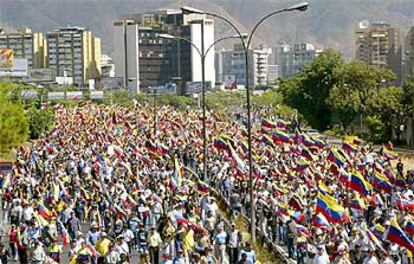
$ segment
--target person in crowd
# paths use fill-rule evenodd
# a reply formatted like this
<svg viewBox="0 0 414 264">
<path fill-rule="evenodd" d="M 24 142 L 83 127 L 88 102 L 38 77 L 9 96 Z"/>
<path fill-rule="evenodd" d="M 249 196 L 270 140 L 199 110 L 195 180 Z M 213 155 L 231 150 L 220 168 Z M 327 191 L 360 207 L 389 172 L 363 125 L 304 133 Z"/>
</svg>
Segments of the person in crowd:
<svg viewBox="0 0 414 264">
<path fill-rule="evenodd" d="M 9 251 L 0 246 L 0 258 L 4 264 L 8 256 L 22 263 L 55 261 L 62 263 L 135 263 L 139 260 L 143 263 L 258 263 L 255 252 L 234 225 L 227 226 L 222 209 L 231 211 L 231 221 L 236 221 L 240 215 L 250 218 L 251 207 L 255 206 L 258 234 L 271 245 L 287 246 L 288 256 L 300 263 L 413 263 L 411 243 L 414 233 L 414 198 L 412 177 L 391 144 L 384 145 L 379 152 L 372 145 L 357 138 L 344 140 L 343 145 L 335 145 L 303 132 L 296 117 L 274 116 L 269 108 L 252 110 L 252 158 L 255 189 L 251 192 L 248 177 L 248 153 L 245 129 L 235 115 L 243 116 L 241 111 L 229 112 L 227 116 L 208 109 L 206 127 L 208 138 L 207 177 L 203 178 L 203 143 L 198 110 L 179 110 L 164 106 L 157 110 L 157 134 L 153 137 L 152 113 L 147 106 L 136 103 L 134 107 L 99 104 L 89 102 L 73 107 L 55 105 L 56 120 L 53 128 L 27 147 L 17 148 L 13 171 L 0 174 L 1 182 L 4 223 L 11 224 L 5 231 Z M 387 233 L 390 228 L 408 238 L 406 244 Z"/>
</svg>

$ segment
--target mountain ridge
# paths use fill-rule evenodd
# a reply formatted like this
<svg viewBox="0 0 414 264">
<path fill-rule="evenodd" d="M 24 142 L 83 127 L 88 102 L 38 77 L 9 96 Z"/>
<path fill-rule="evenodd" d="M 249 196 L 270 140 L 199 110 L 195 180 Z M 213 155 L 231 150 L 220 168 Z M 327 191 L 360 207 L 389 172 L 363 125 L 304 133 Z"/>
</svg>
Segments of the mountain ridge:
<svg viewBox="0 0 414 264">
<path fill-rule="evenodd" d="M 136 13 L 168 8 L 176 8 L 183 5 L 190 5 L 196 8 L 219 13 L 233 21 L 245 32 L 253 27 L 255 23 L 263 16 L 274 10 L 290 6 L 297 2 L 292 0 L 164 0 L 52 0 L 0 0 L 0 26 L 9 29 L 28 27 L 35 31 L 48 32 L 59 26 L 75 25 L 88 27 L 96 35 L 102 38 L 104 51 L 110 54 L 112 47 L 112 22 L 121 15 L 127 13 Z M 294 12 L 277 15 L 264 23 L 257 32 L 255 36 L 255 44 L 262 43 L 270 47 L 282 42 L 288 43 L 297 41 L 313 43 L 317 48 L 325 48 L 329 47 L 340 50 L 344 53 L 345 58 L 353 58 L 354 46 L 354 32 L 360 20 L 367 19 L 372 22 L 378 22 L 382 21 L 402 28 L 402 33 L 410 26 L 414 26 L 414 10 L 412 0 L 312 0 L 308 12 Z M 221 21 L 216 20 L 216 35 L 221 36 L 234 34 L 229 26 Z M 231 43 L 226 43 L 225 47 L 229 47 Z"/>
</svg>

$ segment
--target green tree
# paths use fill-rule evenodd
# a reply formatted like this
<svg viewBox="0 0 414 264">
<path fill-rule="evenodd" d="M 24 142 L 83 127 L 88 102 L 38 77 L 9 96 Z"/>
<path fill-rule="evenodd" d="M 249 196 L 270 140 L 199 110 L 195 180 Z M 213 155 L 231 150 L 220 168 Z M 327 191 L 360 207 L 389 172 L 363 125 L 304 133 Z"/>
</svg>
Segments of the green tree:
<svg viewBox="0 0 414 264">
<path fill-rule="evenodd" d="M 369 135 L 369 140 L 375 143 L 381 143 L 387 141 L 388 137 L 386 133 L 386 126 L 379 117 L 375 116 L 369 116 L 365 119 L 368 128 L 370 132 Z"/>
<path fill-rule="evenodd" d="M 406 114 L 409 116 L 413 116 L 414 112 L 414 75 L 407 77 L 402 86 L 403 94 L 404 94 L 402 103 L 403 103 L 405 110 Z"/>
<path fill-rule="evenodd" d="M 305 65 L 303 71 L 297 75 L 289 79 L 280 81 L 280 90 L 284 97 L 285 101 L 290 107 L 295 108 L 299 111 L 312 127 L 323 130 L 331 123 L 331 109 L 328 104 L 328 98 L 331 90 L 338 82 L 337 76 L 335 75 L 335 71 L 343 65 L 343 61 L 339 52 L 328 49 L 323 52 L 310 63 Z"/>
<path fill-rule="evenodd" d="M 22 105 L 17 103 L 13 103 L 7 95 L 0 91 L 0 154 L 4 154 L 10 152 L 12 149 L 17 147 L 27 140 L 28 132 L 28 123 Z"/>
<path fill-rule="evenodd" d="M 49 109 L 37 109 L 33 107 L 27 111 L 27 113 L 29 124 L 30 138 L 33 139 L 37 139 L 42 135 L 50 130 L 53 126 L 55 118 L 53 110 Z"/>
<path fill-rule="evenodd" d="M 394 130 L 398 136 L 400 132 L 400 126 L 404 124 L 406 117 L 404 110 L 403 99 L 404 98 L 403 89 L 400 87 L 390 87 L 386 88 L 379 88 L 376 94 L 368 99 L 367 100 L 367 110 L 370 115 L 378 118 L 385 124 L 386 124 L 384 133 L 387 137 L 387 140 L 391 138 L 392 131 Z"/>
<path fill-rule="evenodd" d="M 327 101 L 330 106 L 332 111 L 345 129 L 351 124 L 357 114 L 365 112 L 367 107 L 367 100 L 376 96 L 381 84 L 384 82 L 389 82 L 395 79 L 395 74 L 388 70 L 366 64 L 359 61 L 351 61 L 353 62 L 343 64 L 342 67 L 338 67 L 334 73 L 338 82 L 331 90 Z"/>
</svg>

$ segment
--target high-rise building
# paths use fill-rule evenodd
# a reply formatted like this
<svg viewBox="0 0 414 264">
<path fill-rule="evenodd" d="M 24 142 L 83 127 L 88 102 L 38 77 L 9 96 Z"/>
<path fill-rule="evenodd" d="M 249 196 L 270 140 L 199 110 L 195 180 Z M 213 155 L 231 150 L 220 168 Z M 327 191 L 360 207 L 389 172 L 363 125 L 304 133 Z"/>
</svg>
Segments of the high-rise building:
<svg viewBox="0 0 414 264">
<path fill-rule="evenodd" d="M 279 66 L 276 64 L 268 64 L 268 69 L 267 78 L 268 84 L 273 84 L 279 77 Z"/>
<path fill-rule="evenodd" d="M 355 42 L 356 46 L 356 59 L 364 62 L 370 65 L 391 69 L 397 76 L 398 80 L 400 80 L 401 74 L 401 63 L 402 55 L 401 51 L 400 34 L 399 30 L 386 23 L 375 23 L 371 24 L 367 21 L 361 21 L 356 32 L 356 38 Z"/>
<path fill-rule="evenodd" d="M 321 51 L 316 49 L 312 44 L 308 43 L 294 43 L 293 45 L 283 44 L 280 45 L 271 49 L 271 53 L 269 56 L 269 65 L 278 65 L 278 78 L 288 78 L 300 72 L 305 64 L 312 61 Z"/>
<path fill-rule="evenodd" d="M 231 50 L 223 50 L 216 52 L 215 57 L 216 82 L 219 83 L 224 83 L 226 76 L 231 75 L 232 75 L 232 59 L 233 51 Z"/>
<path fill-rule="evenodd" d="M 101 59 L 101 76 L 104 77 L 115 77 L 115 66 L 111 57 L 105 54 L 102 54 Z"/>
<path fill-rule="evenodd" d="M 5 32 L 0 33 L 0 49 L 12 49 L 14 52 L 14 57 L 27 59 L 27 64 L 29 69 L 42 68 L 46 67 L 47 63 L 46 58 L 47 58 L 46 41 L 44 38 L 42 33 L 33 33 L 30 29 L 27 28 L 19 30 L 18 32 L 9 33 Z"/>
<path fill-rule="evenodd" d="M 412 27 L 411 27 L 406 36 L 405 41 L 405 58 L 404 75 L 406 76 L 410 75 L 414 75 L 414 26 Z"/>
<path fill-rule="evenodd" d="M 69 27 L 58 28 L 53 31 L 46 34 L 48 46 L 48 62 L 49 68 L 55 72 L 56 76 L 62 76 L 72 78 L 74 85 L 82 87 L 90 79 L 95 79 L 100 76 L 101 66 L 101 43 L 100 38 L 94 37 L 90 31 L 81 27 Z"/>
<path fill-rule="evenodd" d="M 124 78 L 124 86 L 135 92 L 145 91 L 152 86 L 160 86 L 170 82 L 177 82 L 180 93 L 185 93 L 184 86 L 187 82 L 198 82 L 202 80 L 201 58 L 197 50 L 202 51 L 202 42 L 203 38 L 205 52 L 214 41 L 214 20 L 206 19 L 205 15 L 184 14 L 179 10 L 161 10 L 149 13 L 141 14 L 127 15 L 114 22 L 114 53 L 113 58 L 115 65 L 115 76 Z M 205 80 L 215 84 L 214 58 L 214 46 L 205 57 Z M 166 34 L 185 39 L 193 43 L 195 47 L 191 46 L 188 42 L 176 39 L 165 39 L 159 38 L 159 34 Z"/>
<path fill-rule="evenodd" d="M 223 82 L 230 77 L 236 81 L 237 85 L 245 86 L 246 82 L 245 51 L 241 44 L 235 44 L 233 50 L 218 51 L 216 55 L 216 71 L 216 77 L 221 82 Z M 264 85 L 268 85 L 268 60 L 269 50 L 263 47 L 260 47 L 256 49 L 252 49 L 248 51 L 249 69 L 249 83 L 251 86 Z"/>
</svg>

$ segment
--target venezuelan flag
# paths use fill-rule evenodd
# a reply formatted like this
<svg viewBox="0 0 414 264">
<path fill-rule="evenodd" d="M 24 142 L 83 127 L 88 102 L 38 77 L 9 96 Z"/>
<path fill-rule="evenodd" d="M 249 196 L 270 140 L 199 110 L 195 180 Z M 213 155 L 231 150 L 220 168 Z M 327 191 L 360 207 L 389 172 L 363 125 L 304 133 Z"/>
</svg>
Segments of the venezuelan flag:
<svg viewBox="0 0 414 264">
<path fill-rule="evenodd" d="M 319 213 L 313 217 L 313 225 L 317 227 L 318 227 L 323 230 L 329 231 L 331 230 L 331 226 L 329 222 L 325 216 L 323 214 Z"/>
<path fill-rule="evenodd" d="M 197 184 L 197 190 L 202 193 L 208 194 L 209 193 L 209 189 L 207 184 L 204 182 L 200 180 L 199 180 Z"/>
<path fill-rule="evenodd" d="M 388 232 L 386 238 L 386 239 L 403 247 L 404 247 L 412 252 L 414 252 L 414 244 L 410 239 L 406 233 L 401 229 L 397 222 L 395 218 L 391 221 L 390 227 L 389 225 Z"/>
<path fill-rule="evenodd" d="M 370 201 L 373 206 L 382 207 L 384 204 L 383 199 L 382 201 L 381 195 L 377 193 L 378 194 L 376 194 L 371 197 L 371 201 Z"/>
<path fill-rule="evenodd" d="M 246 142 L 242 140 L 240 140 L 239 143 L 240 145 L 246 154 L 248 151 L 248 146 L 247 142 Z"/>
<path fill-rule="evenodd" d="M 215 138 L 214 141 L 214 147 L 219 150 L 227 150 L 228 152 L 229 148 L 229 147 L 227 143 L 223 139 L 219 138 Z"/>
<path fill-rule="evenodd" d="M 410 210 L 414 210 L 414 201 L 411 201 L 403 197 L 399 196 L 397 196 L 397 204 L 401 210 L 409 209 Z"/>
<path fill-rule="evenodd" d="M 70 238 L 67 231 L 62 222 L 58 221 L 59 224 L 61 237 L 64 245 L 65 246 L 69 245 L 70 241 Z"/>
<path fill-rule="evenodd" d="M 303 148 L 301 152 L 301 156 L 310 161 L 314 161 L 314 158 L 310 151 L 306 148 Z"/>
<path fill-rule="evenodd" d="M 398 153 L 397 153 L 386 148 L 384 148 L 383 151 L 383 156 L 389 160 L 394 160 L 398 158 Z"/>
<path fill-rule="evenodd" d="M 279 119 L 276 122 L 276 127 L 280 129 L 287 130 L 289 130 L 290 126 L 290 122 L 287 122 L 283 120 Z"/>
<path fill-rule="evenodd" d="M 226 142 L 228 143 L 226 144 L 230 144 L 234 149 L 236 146 L 236 145 L 234 141 L 230 136 L 226 135 L 221 135 L 221 138 Z"/>
<path fill-rule="evenodd" d="M 39 214 L 44 218 L 48 220 L 52 220 L 53 218 L 52 212 L 42 204 L 39 204 L 38 209 Z"/>
<path fill-rule="evenodd" d="M 311 147 L 315 145 L 315 143 L 312 139 L 311 140 L 309 136 L 305 134 L 301 134 L 303 144 L 307 147 Z"/>
<path fill-rule="evenodd" d="M 354 190 L 360 193 L 361 195 L 366 196 L 367 196 L 372 189 L 372 185 L 363 178 L 363 177 L 358 171 L 354 170 L 351 174 L 351 180 L 350 178 L 349 188 Z"/>
<path fill-rule="evenodd" d="M 320 213 L 324 215 L 329 222 L 342 224 L 343 222 L 342 216 L 344 211 L 344 208 L 338 204 L 336 199 L 331 196 L 327 194 L 324 195 L 320 193 L 318 195 L 316 207 L 316 213 Z"/>
<path fill-rule="evenodd" d="M 309 161 L 302 160 L 298 160 L 296 163 L 296 165 L 295 170 L 298 171 L 302 171 L 309 167 L 310 163 Z"/>
<path fill-rule="evenodd" d="M 305 218 L 305 214 L 302 212 L 289 210 L 289 216 L 293 218 L 294 221 L 298 223 L 302 222 Z"/>
<path fill-rule="evenodd" d="M 246 166 L 244 162 L 239 156 L 233 148 L 233 147 L 230 146 L 230 153 L 231 155 L 236 168 L 239 172 L 244 173 L 246 170 Z"/>
<path fill-rule="evenodd" d="M 414 222 L 412 217 L 410 217 L 412 216 L 408 217 L 407 222 L 406 220 L 405 230 L 408 234 L 412 236 L 413 234 L 414 236 Z"/>
<path fill-rule="evenodd" d="M 275 146 L 272 139 L 267 135 L 263 135 L 261 139 L 261 143 L 262 142 L 267 145 L 272 147 L 273 149 Z"/>
<path fill-rule="evenodd" d="M 291 143 L 292 141 L 292 139 L 290 135 L 282 131 L 278 130 L 270 132 L 270 136 L 271 135 L 274 142 L 280 142 Z"/>
<path fill-rule="evenodd" d="M 319 191 L 323 194 L 330 194 L 331 192 L 331 190 L 325 185 L 323 181 L 319 181 L 318 186 Z"/>
<path fill-rule="evenodd" d="M 297 225 L 297 231 L 301 233 L 302 235 L 306 237 L 310 237 L 311 233 L 309 229 L 308 230 L 305 226 L 298 224 Z"/>
<path fill-rule="evenodd" d="M 357 146 L 356 146 L 351 143 L 343 143 L 343 150 L 349 153 L 353 153 L 357 152 L 358 149 Z"/>
<path fill-rule="evenodd" d="M 366 227 L 365 228 L 364 232 L 367 238 L 377 246 L 377 248 L 381 249 L 382 252 L 386 253 L 386 251 L 383 246 L 381 241 Z"/>
<path fill-rule="evenodd" d="M 35 211 L 33 215 L 39 224 L 40 226 L 45 227 L 50 225 L 50 223 L 44 218 L 36 212 Z"/>
<path fill-rule="evenodd" d="M 345 160 L 343 156 L 338 153 L 335 149 L 331 149 L 328 156 L 328 160 L 334 163 L 339 167 L 343 167 L 344 166 L 346 161 Z"/>
<path fill-rule="evenodd" d="M 277 127 L 275 123 L 270 121 L 266 119 L 262 119 L 261 122 L 261 126 L 263 127 L 272 129 Z"/>
<path fill-rule="evenodd" d="M 315 137 L 311 137 L 311 138 L 313 141 L 313 146 L 317 147 L 317 148 L 321 149 L 325 147 L 326 143 L 320 139 Z"/>
<path fill-rule="evenodd" d="M 363 211 L 367 209 L 367 206 L 365 202 L 361 197 L 357 196 L 355 199 L 351 200 L 350 204 L 349 206 L 354 209 L 361 211 Z"/>
<path fill-rule="evenodd" d="M 389 181 L 387 177 L 379 172 L 375 170 L 372 176 L 372 184 L 379 189 L 380 189 L 388 193 L 391 193 L 392 191 L 392 186 Z"/>
<path fill-rule="evenodd" d="M 339 181 L 343 183 L 348 184 L 350 182 L 351 174 L 346 171 L 347 170 L 341 169 L 341 170 L 339 174 Z"/>
<path fill-rule="evenodd" d="M 381 224 L 376 224 L 376 225 L 371 227 L 371 230 L 372 232 L 377 238 L 382 239 L 384 235 L 386 230 L 385 229 Z"/>
</svg>

